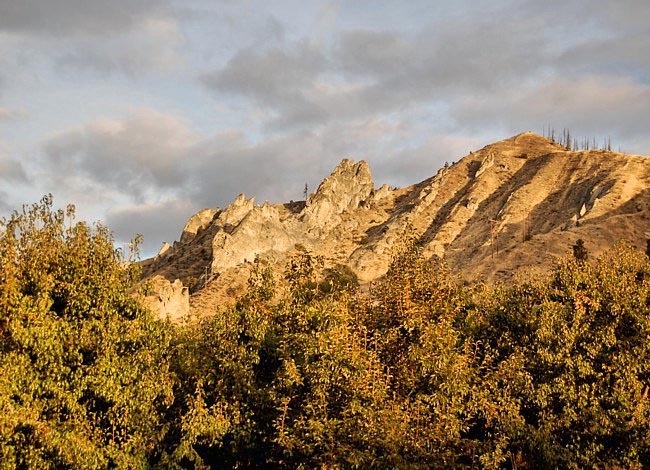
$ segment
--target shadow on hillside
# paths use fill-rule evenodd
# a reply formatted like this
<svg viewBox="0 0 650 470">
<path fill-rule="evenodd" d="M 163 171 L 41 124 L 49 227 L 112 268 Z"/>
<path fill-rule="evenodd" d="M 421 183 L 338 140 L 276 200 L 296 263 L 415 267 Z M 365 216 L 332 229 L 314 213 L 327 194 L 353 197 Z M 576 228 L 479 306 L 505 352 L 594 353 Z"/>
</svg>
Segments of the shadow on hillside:
<svg viewBox="0 0 650 470">
<path fill-rule="evenodd" d="M 565 168 L 560 172 L 561 177 L 554 183 L 554 189 L 547 197 L 530 209 L 528 223 L 532 229 L 531 236 L 547 233 L 558 228 L 562 229 L 580 210 L 583 204 L 588 201 L 595 186 L 601 185 L 601 197 L 610 190 L 614 183 L 608 180 L 609 174 L 605 169 L 571 183 L 572 178 L 581 166 L 581 158 L 569 158 L 564 161 Z M 475 234 L 480 234 L 481 238 L 473 241 L 473 246 L 482 246 L 490 241 L 490 220 L 498 220 L 498 215 L 508 202 L 510 195 L 530 182 L 532 174 L 537 174 L 551 159 L 558 158 L 551 153 L 527 161 L 518 171 L 487 198 L 481 202 L 475 213 L 451 244 L 462 245 L 462 240 L 469 240 L 469 230 L 479 224 L 485 227 L 483 231 L 471 230 Z M 445 210 L 440 212 L 421 239 L 425 243 L 431 241 L 441 227 L 454 206 L 465 196 L 466 187 L 445 205 Z M 522 242 L 523 231 L 522 222 L 513 222 L 506 225 L 497 235 L 504 243 L 501 249 L 508 248 L 506 240 Z M 639 202 L 629 201 L 627 211 L 634 211 Z M 637 201 L 643 201 L 643 197 L 648 197 L 648 190 L 644 196 L 639 196 Z M 589 223 L 596 222 L 600 219 L 591 219 Z M 603 219 L 612 215 L 604 215 Z M 624 209 L 618 208 L 619 213 Z"/>
<path fill-rule="evenodd" d="M 609 212 L 605 215 L 590 219 L 589 222 L 598 222 L 612 215 L 627 214 L 632 214 L 644 211 L 650 210 L 650 187 L 649 189 L 645 189 L 625 203 L 614 210 Z M 650 231 L 650 224 L 648 227 L 648 231 Z"/>
<path fill-rule="evenodd" d="M 490 240 L 490 219 L 496 219 L 497 215 L 506 204 L 511 193 L 517 190 L 529 182 L 531 173 L 536 174 L 547 162 L 551 158 L 550 154 L 531 159 L 526 161 L 523 166 L 489 196 L 481 202 L 475 212 L 469 219 L 466 225 L 460 232 L 452 243 L 465 237 L 470 227 L 474 227 L 478 224 L 485 226 L 485 230 L 480 232 L 484 234 L 482 239 L 474 244 L 481 245 Z M 433 240 L 446 221 L 454 207 L 465 198 L 470 187 L 481 180 L 472 179 L 448 201 L 444 204 L 420 239 L 423 245 Z M 469 174 L 475 173 L 477 168 L 468 168 Z"/>
<path fill-rule="evenodd" d="M 305 207 L 306 205 L 306 201 L 302 200 L 304 201 L 291 201 L 287 203 L 283 203 L 283 207 L 291 212 L 291 213 L 296 214 L 300 213 Z"/>
</svg>

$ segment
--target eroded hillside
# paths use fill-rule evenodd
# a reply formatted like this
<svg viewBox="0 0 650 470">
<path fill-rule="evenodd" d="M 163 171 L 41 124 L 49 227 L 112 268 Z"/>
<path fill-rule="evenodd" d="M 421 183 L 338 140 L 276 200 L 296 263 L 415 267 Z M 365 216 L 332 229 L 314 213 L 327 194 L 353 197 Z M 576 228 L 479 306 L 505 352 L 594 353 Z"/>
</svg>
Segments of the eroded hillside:
<svg viewBox="0 0 650 470">
<path fill-rule="evenodd" d="M 534 133 L 523 133 L 471 153 L 456 163 L 418 184 L 399 189 L 382 186 L 376 190 L 367 162 L 344 160 L 306 201 L 259 206 L 242 194 L 225 209 L 206 209 L 190 218 L 177 243 L 165 246 L 155 258 L 144 263 L 146 277 L 155 278 L 159 284 L 179 278 L 190 290 L 190 307 L 194 313 L 213 312 L 220 303 L 233 299 L 244 290 L 253 260 L 260 258 L 281 270 L 289 258 L 304 250 L 322 257 L 326 266 L 345 264 L 352 268 L 363 284 L 378 278 L 386 272 L 391 258 L 406 236 L 416 237 L 424 247 L 426 256 L 443 257 L 453 271 L 468 281 L 506 280 L 522 270 L 549 268 L 555 258 L 565 255 L 577 238 L 582 238 L 591 254 L 596 255 L 623 237 L 641 248 L 650 232 L 650 158 L 601 150 L 571 151 Z"/>
</svg>

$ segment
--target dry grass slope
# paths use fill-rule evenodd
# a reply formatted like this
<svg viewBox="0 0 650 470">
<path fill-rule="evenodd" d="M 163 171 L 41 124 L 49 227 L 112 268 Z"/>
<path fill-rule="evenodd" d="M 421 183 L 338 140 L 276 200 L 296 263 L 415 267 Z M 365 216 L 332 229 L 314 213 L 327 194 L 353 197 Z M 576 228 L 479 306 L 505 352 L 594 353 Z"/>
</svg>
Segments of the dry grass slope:
<svg viewBox="0 0 650 470">
<path fill-rule="evenodd" d="M 326 267 L 341 264 L 348 264 L 365 284 L 385 274 L 390 260 L 407 235 L 419 239 L 426 255 L 444 258 L 453 272 L 470 282 L 508 280 L 519 273 L 548 269 L 557 258 L 567 254 L 576 239 L 582 238 L 593 257 L 624 238 L 643 250 L 650 225 L 650 158 L 602 150 L 571 151 L 534 133 L 526 132 L 480 149 L 418 184 L 404 188 L 381 188 L 367 193 L 374 185 L 367 163 L 344 161 L 306 202 L 259 206 L 241 196 L 226 210 L 213 209 L 214 217 L 202 226 L 192 226 L 196 233 L 188 233 L 168 251 L 157 259 L 144 261 L 145 276 L 161 275 L 171 281 L 179 277 L 191 290 L 191 311 L 196 314 L 212 313 L 220 304 L 231 301 L 244 290 L 253 258 L 258 257 L 282 270 L 289 258 L 304 250 L 323 258 Z"/>
</svg>

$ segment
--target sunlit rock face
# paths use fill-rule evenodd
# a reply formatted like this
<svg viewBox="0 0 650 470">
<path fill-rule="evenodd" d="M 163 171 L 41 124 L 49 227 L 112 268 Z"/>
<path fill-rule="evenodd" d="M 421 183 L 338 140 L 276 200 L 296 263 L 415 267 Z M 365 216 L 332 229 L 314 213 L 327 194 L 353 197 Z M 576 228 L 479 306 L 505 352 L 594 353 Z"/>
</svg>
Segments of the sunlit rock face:
<svg viewBox="0 0 650 470">
<path fill-rule="evenodd" d="M 340 214 L 346 211 L 356 209 L 370 197 L 374 189 L 374 185 L 368 164 L 364 160 L 356 163 L 345 158 L 329 176 L 320 185 L 316 192 L 308 197 L 302 216 L 303 222 L 310 228 L 330 228 L 340 222 Z"/>
<path fill-rule="evenodd" d="M 468 282 L 508 281 L 517 273 L 524 274 L 532 269 L 547 270 L 557 258 L 565 255 L 578 238 L 585 240 L 586 247 L 594 257 L 622 238 L 645 248 L 650 218 L 650 158 L 602 150 L 573 151 L 534 133 L 526 132 L 473 151 L 455 163 L 439 169 L 433 167 L 421 182 L 402 188 L 394 188 L 384 185 L 376 189 L 367 162 L 344 159 L 305 201 L 259 206 L 241 193 L 225 210 L 207 209 L 192 216 L 183 230 L 181 241 L 165 247 L 157 257 L 146 264 L 145 277 L 161 275 L 170 280 L 180 278 L 186 286 L 192 286 L 191 308 L 213 311 L 217 302 L 228 302 L 245 290 L 253 261 L 258 258 L 271 266 L 280 278 L 289 258 L 306 251 L 323 259 L 325 266 L 347 265 L 355 272 L 362 284 L 374 281 L 386 273 L 394 256 L 408 240 L 415 240 L 425 256 L 443 258 L 451 270 Z"/>
</svg>

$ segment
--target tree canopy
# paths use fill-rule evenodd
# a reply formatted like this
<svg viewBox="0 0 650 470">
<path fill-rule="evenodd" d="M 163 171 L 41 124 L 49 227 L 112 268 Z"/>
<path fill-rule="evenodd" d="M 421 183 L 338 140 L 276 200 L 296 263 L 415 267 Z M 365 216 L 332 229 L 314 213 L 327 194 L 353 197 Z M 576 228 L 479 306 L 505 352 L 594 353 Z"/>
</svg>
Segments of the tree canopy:
<svg viewBox="0 0 650 470">
<path fill-rule="evenodd" d="M 196 322 L 174 325 L 153 317 L 138 301 L 138 267 L 116 250 L 107 228 L 74 221 L 74 209 L 54 210 L 50 196 L 3 221 L 0 231 L 0 468 L 491 468 L 631 468 L 650 464 L 650 264 L 647 255 L 623 242 L 598 259 L 565 258 L 545 277 L 493 286 L 462 284 L 439 261 L 425 259 L 415 241 L 394 258 L 387 275 L 363 293 L 350 269 L 340 265 L 323 271 L 322 261 L 305 252 L 291 261 L 282 277 L 260 261 L 256 262 L 247 293 L 236 303 Z"/>
</svg>

